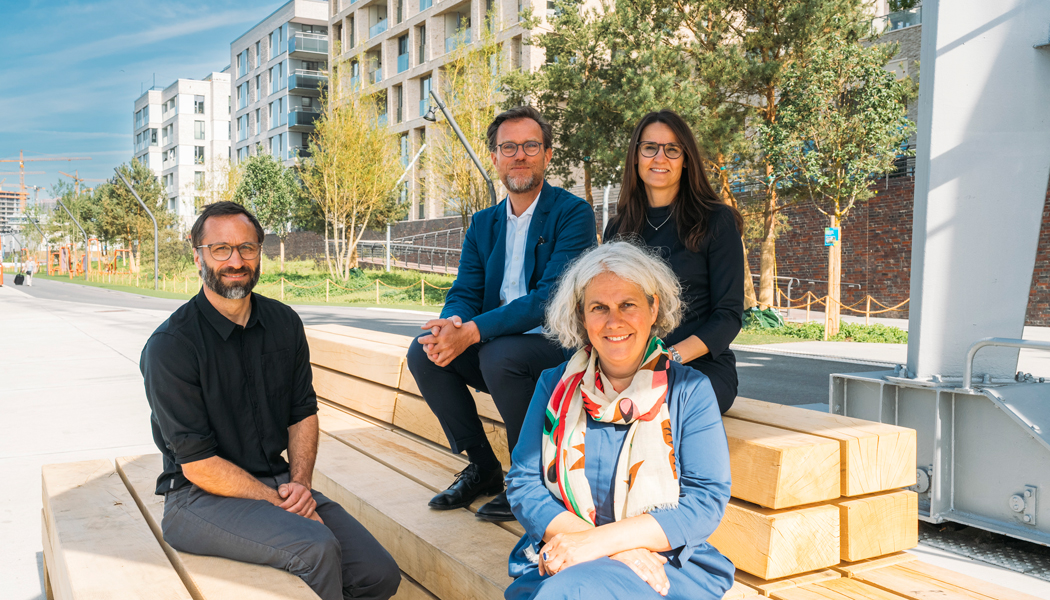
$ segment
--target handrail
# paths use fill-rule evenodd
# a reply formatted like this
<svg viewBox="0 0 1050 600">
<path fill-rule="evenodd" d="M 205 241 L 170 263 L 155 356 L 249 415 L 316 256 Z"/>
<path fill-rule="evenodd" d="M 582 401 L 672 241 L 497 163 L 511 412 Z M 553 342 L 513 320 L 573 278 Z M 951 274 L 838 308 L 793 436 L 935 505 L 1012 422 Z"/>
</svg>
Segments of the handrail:
<svg viewBox="0 0 1050 600">
<path fill-rule="evenodd" d="M 973 363 L 977 352 L 983 348 L 988 347 L 1002 347 L 1043 350 L 1050 351 L 1050 342 L 1039 341 L 1010 338 L 989 337 L 974 342 L 968 350 L 963 378 L 964 390 L 972 391 Z"/>
</svg>

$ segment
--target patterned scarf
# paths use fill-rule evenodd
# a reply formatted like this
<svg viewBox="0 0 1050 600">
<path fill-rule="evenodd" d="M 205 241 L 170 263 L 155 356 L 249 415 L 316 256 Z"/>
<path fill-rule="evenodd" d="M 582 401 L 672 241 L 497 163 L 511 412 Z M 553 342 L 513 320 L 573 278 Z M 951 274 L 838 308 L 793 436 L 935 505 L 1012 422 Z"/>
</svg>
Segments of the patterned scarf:
<svg viewBox="0 0 1050 600">
<path fill-rule="evenodd" d="M 566 369 L 547 406 L 542 449 L 545 486 L 572 512 L 594 526 L 596 517 L 593 496 L 585 474 L 585 438 L 588 415 L 596 421 L 631 425 L 619 455 L 614 486 L 614 517 L 616 521 L 646 513 L 657 508 L 677 507 L 680 492 L 668 411 L 666 404 L 667 376 L 670 358 L 660 338 L 652 337 L 645 352 L 644 358 L 629 387 L 617 395 L 599 368 L 596 354 L 589 345 L 577 352 L 568 362 Z"/>
</svg>

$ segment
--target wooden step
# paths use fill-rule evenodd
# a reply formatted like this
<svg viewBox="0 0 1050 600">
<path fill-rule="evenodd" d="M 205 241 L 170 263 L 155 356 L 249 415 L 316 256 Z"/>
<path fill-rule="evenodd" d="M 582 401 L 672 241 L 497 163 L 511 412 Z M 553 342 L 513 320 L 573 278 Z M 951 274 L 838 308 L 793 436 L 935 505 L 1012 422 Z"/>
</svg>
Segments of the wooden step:
<svg viewBox="0 0 1050 600">
<path fill-rule="evenodd" d="M 894 492 L 886 492 L 857 498 L 841 499 L 833 503 L 840 508 L 840 539 L 841 557 L 843 561 L 856 561 L 873 558 L 912 548 L 918 545 L 918 502 L 916 493 L 908 489 Z"/>
<path fill-rule="evenodd" d="M 45 558 L 52 588 L 57 598 L 110 598 L 154 600 L 190 600 L 191 596 L 140 513 L 134 499 L 116 472 L 112 461 L 95 460 L 80 462 L 42 466 L 43 507 L 46 537 Z"/>
<path fill-rule="evenodd" d="M 399 393 L 395 407 L 393 424 L 398 427 L 446 447 L 450 446 L 438 420 L 422 397 L 404 393 Z M 510 468 L 510 458 L 505 428 L 504 424 L 482 416 L 481 420 L 491 446 L 505 470 Z"/>
<path fill-rule="evenodd" d="M 841 575 L 832 569 L 826 569 L 801 575 L 765 580 L 742 571 L 738 570 L 735 577 L 737 582 L 748 586 L 754 589 L 763 596 L 768 596 L 774 592 L 827 581 L 839 578 Z"/>
<path fill-rule="evenodd" d="M 903 600 L 898 596 L 868 585 L 856 580 L 839 578 L 803 586 L 795 587 L 774 592 L 769 595 L 775 600 Z"/>
<path fill-rule="evenodd" d="M 325 400 L 351 410 L 365 414 L 388 423 L 392 423 L 398 391 L 394 388 L 375 383 L 369 380 L 356 377 L 318 365 L 312 365 L 313 383 L 316 394 Z"/>
<path fill-rule="evenodd" d="M 943 600 L 1038 600 L 1036 597 L 997 585 L 966 575 L 917 560 L 912 560 L 885 567 L 854 573 L 852 579 L 895 594 L 895 599 L 922 600 L 934 599 Z"/>
<path fill-rule="evenodd" d="M 434 491 L 389 468 L 327 434 L 321 433 L 313 486 L 345 508 L 366 527 L 393 556 L 403 571 L 438 598 L 488 599 L 499 598 L 511 580 L 507 574 L 506 560 L 519 537 L 495 525 L 477 520 L 470 512 L 462 510 L 434 511 L 426 506 Z"/>
<path fill-rule="evenodd" d="M 722 418 L 728 440 L 732 481 L 732 496 L 767 508 L 780 509 L 834 499 L 840 497 L 840 448 L 838 442 L 821 437 L 784 430 L 767 425 L 730 418 Z"/>
<path fill-rule="evenodd" d="M 745 398 L 737 398 L 726 416 L 741 420 L 759 423 L 836 440 L 841 444 L 841 495 L 852 497 L 914 485 L 916 474 L 916 434 L 912 429 L 857 419 L 795 407 L 779 405 Z"/>
<path fill-rule="evenodd" d="M 406 348 L 314 330 L 307 330 L 307 336 L 310 352 L 310 360 L 312 364 L 381 384 L 390 388 L 398 388 L 406 353 Z"/>
<path fill-rule="evenodd" d="M 161 526 L 164 508 L 164 497 L 154 494 L 157 477 L 164 470 L 160 453 L 117 458 L 117 470 L 144 516 L 149 527 L 186 585 L 194 594 L 194 598 L 220 599 L 251 598 L 261 600 L 299 599 L 304 600 L 315 600 L 319 597 L 297 576 L 268 566 L 245 563 L 218 557 L 198 555 L 179 551 L 164 542 Z"/>
<path fill-rule="evenodd" d="M 915 555 L 907 552 L 896 552 L 884 556 L 852 562 L 843 562 L 832 568 L 844 577 L 852 577 L 856 574 L 918 559 Z"/>
<path fill-rule="evenodd" d="M 757 600 L 763 597 L 758 590 L 738 581 L 734 581 L 730 589 L 723 595 L 722 600 Z"/>
<path fill-rule="evenodd" d="M 737 499 L 731 499 L 728 504 L 722 522 L 709 539 L 710 543 L 734 563 L 738 569 L 767 580 L 785 577 L 822 569 L 838 564 L 840 560 L 839 537 L 840 533 L 839 508 L 829 504 L 791 509 L 774 510 L 747 503 Z"/>
<path fill-rule="evenodd" d="M 453 482 L 456 474 L 468 465 L 468 460 L 447 450 L 439 450 L 411 439 L 392 430 L 385 429 L 333 407 L 320 404 L 318 413 L 321 429 L 336 439 L 431 490 L 434 494 L 444 490 Z M 524 535 L 524 529 L 515 521 L 496 524 L 518 536 Z M 470 505 L 470 512 L 475 512 L 493 497 L 483 495 Z"/>
<path fill-rule="evenodd" d="M 315 331 L 322 332 L 395 346 L 407 348 L 414 338 L 406 335 L 388 333 L 336 324 L 325 324 L 321 325 L 314 325 L 304 326 L 307 332 Z M 420 326 L 426 321 L 421 320 Z"/>
</svg>

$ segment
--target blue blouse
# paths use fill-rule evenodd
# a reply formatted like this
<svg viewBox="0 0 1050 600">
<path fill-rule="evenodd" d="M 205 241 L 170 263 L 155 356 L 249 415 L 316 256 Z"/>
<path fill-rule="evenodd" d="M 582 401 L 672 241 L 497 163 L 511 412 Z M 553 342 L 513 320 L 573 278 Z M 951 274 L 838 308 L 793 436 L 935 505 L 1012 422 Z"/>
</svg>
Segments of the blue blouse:
<svg viewBox="0 0 1050 600">
<path fill-rule="evenodd" d="M 699 583 L 723 587 L 723 591 L 732 585 L 734 570 L 733 564 L 706 541 L 721 522 L 731 487 L 728 447 L 715 394 L 707 377 L 699 371 L 671 362 L 667 399 L 681 492 L 678 508 L 653 510 L 651 514 L 662 528 L 673 550 L 663 554 L 669 559 L 668 566 L 680 569 Z M 541 449 L 543 424 L 547 403 L 566 368 L 565 364 L 541 374 L 522 428 L 522 434 L 512 455 L 512 466 L 507 477 L 508 497 L 513 512 L 526 531 L 510 556 L 509 575 L 517 577 L 539 568 L 525 557 L 527 547 L 538 553 L 543 534 L 553 519 L 566 510 L 544 485 Z M 599 526 L 613 521 L 613 486 L 617 459 L 629 426 L 596 422 L 588 417 L 585 472 L 593 494 Z"/>
</svg>

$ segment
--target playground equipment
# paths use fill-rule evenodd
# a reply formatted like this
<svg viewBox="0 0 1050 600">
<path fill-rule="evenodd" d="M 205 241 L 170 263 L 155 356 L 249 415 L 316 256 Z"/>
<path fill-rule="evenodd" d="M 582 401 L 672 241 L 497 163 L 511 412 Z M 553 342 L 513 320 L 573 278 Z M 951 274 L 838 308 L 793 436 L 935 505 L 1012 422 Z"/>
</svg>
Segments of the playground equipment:
<svg viewBox="0 0 1050 600">
<path fill-rule="evenodd" d="M 105 265 L 105 272 L 108 274 L 131 274 L 131 249 L 118 248 L 113 250 L 113 254 L 111 258 Z M 117 265 L 122 261 L 123 265 Z"/>
<path fill-rule="evenodd" d="M 1019 348 L 1050 350 L 1050 343 L 1021 340 L 1050 171 L 1050 121 L 1045 117 L 1050 101 L 1050 4 L 1040 0 L 962 0 L 951 3 L 929 0 L 923 3 L 923 17 L 911 285 L 908 362 L 888 372 L 831 375 L 829 405 L 834 413 L 914 428 L 918 432 L 917 467 L 920 518 L 935 523 L 953 521 L 1050 546 L 1050 400 L 1050 382 L 1016 371 Z"/>
</svg>

